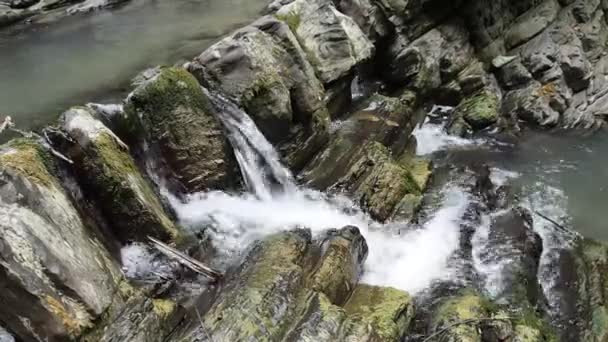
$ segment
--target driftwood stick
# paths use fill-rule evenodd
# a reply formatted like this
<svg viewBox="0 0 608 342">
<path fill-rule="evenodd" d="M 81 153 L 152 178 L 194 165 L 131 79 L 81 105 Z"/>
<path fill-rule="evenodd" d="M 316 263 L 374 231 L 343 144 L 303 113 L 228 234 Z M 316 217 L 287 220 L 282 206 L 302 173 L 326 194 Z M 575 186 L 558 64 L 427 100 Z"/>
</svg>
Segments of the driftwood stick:
<svg viewBox="0 0 608 342">
<path fill-rule="evenodd" d="M 222 273 L 209 267 L 205 265 L 199 261 L 194 259 L 175 249 L 156 239 L 152 237 L 148 236 L 148 238 L 151 242 L 155 248 L 168 257 L 176 260 L 186 267 L 215 281 L 219 280 L 223 277 Z"/>
<path fill-rule="evenodd" d="M 453 328 L 457 326 L 467 324 L 474 323 L 478 323 L 486 321 L 511 321 L 515 319 L 511 317 L 502 317 L 500 318 L 486 318 L 470 319 L 456 322 L 445 327 L 429 336 L 422 341 L 423 342 L 427 342 Z"/>
</svg>

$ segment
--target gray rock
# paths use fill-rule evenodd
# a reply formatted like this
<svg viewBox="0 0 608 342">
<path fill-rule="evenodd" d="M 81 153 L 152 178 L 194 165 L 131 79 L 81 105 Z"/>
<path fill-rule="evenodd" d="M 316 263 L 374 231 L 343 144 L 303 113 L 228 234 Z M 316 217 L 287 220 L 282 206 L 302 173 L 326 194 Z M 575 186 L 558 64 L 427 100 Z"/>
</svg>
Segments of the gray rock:
<svg viewBox="0 0 608 342">
<path fill-rule="evenodd" d="M 253 24 L 240 30 L 209 48 L 193 61 L 188 68 L 198 79 L 201 83 L 212 89 L 228 94 L 253 118 L 259 128 L 270 141 L 276 143 L 285 143 L 281 148 L 290 165 L 296 169 L 304 165 L 327 139 L 327 131 L 329 123 L 329 114 L 324 101 L 325 91 L 298 40 L 285 23 L 272 17 L 264 17 Z"/>
<path fill-rule="evenodd" d="M 0 294 L 0 321 L 20 339 L 26 341 L 63 341 L 75 338 L 94 325 L 95 321 L 112 306 L 120 304 L 120 283 L 124 281 L 118 266 L 111 258 L 92 230 L 85 223 L 60 184 L 59 179 L 51 172 L 54 168 L 51 155 L 39 144 L 31 140 L 14 140 L 0 149 L 0 261 L 0 286 L 4 289 Z"/>
<path fill-rule="evenodd" d="M 86 198 L 95 203 L 109 223 L 114 235 L 123 243 L 131 241 L 146 241 L 148 235 L 163 240 L 177 240 L 180 236 L 179 230 L 165 213 L 162 204 L 145 176 L 142 175 L 128 151 L 128 147 L 111 131 L 99 121 L 85 108 L 72 108 L 63 114 L 61 118 L 62 128 L 75 143 L 66 142 L 62 149 L 74 161 L 73 170 Z"/>
<path fill-rule="evenodd" d="M 162 68 L 152 75 L 150 79 L 138 86 L 128 97 L 125 104 L 124 116 L 117 119 L 122 120 L 119 124 L 125 127 L 122 131 L 126 141 L 135 140 L 131 145 L 145 145 L 149 163 L 162 177 L 176 188 L 177 192 L 191 192 L 235 186 L 239 179 L 237 164 L 230 144 L 224 135 L 222 126 L 219 120 L 214 114 L 209 100 L 194 77 L 182 68 Z"/>
<path fill-rule="evenodd" d="M 345 76 L 350 73 L 355 66 L 370 59 L 374 53 L 374 47 L 370 40 L 352 19 L 338 11 L 330 0 L 297 0 L 277 10 L 276 17 L 286 22 L 299 40 L 317 74 L 323 83 L 329 83 Z"/>
</svg>

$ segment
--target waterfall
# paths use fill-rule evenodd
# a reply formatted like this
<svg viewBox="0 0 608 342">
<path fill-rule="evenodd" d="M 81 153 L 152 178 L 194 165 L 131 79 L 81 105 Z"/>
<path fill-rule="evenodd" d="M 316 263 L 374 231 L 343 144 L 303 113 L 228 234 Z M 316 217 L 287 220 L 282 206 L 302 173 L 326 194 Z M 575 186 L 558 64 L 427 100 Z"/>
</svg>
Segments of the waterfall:
<svg viewBox="0 0 608 342">
<path fill-rule="evenodd" d="M 220 254 L 218 258 L 228 264 L 243 252 L 251 242 L 274 233 L 300 227 L 309 229 L 315 234 L 320 234 L 329 229 L 352 225 L 358 227 L 368 243 L 369 253 L 364 269 L 363 282 L 374 285 L 391 286 L 414 294 L 427 288 L 433 281 L 444 280 L 455 276 L 449 263 L 459 245 L 460 232 L 459 223 L 469 202 L 466 192 L 456 186 L 449 186 L 444 189 L 444 201 L 426 223 L 416 227 L 400 222 L 392 222 L 386 225 L 376 222 L 347 197 L 339 195 L 329 195 L 318 191 L 297 186 L 291 173 L 280 161 L 279 155 L 258 129 L 250 117 L 227 99 L 220 95 L 207 92 L 219 118 L 225 126 L 246 183 L 247 193 L 237 195 L 217 191 L 192 194 L 184 200 L 167 195 L 179 218 L 182 225 L 195 231 L 206 230 Z"/>
<path fill-rule="evenodd" d="M 227 130 L 229 139 L 232 145 L 244 179 L 247 189 L 261 199 L 268 200 L 272 198 L 274 192 L 286 193 L 295 191 L 296 186 L 290 171 L 281 164 L 279 156 L 272 145 L 268 142 L 250 117 L 237 106 L 219 94 L 210 92 L 203 87 L 204 92 L 211 101 L 219 118 Z"/>
</svg>

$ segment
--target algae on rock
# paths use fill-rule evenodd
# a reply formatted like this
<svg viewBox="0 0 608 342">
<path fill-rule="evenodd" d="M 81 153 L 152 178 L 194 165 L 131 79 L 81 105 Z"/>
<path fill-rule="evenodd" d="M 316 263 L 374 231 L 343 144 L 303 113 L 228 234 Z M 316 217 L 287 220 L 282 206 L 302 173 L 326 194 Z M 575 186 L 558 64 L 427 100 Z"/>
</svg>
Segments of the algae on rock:
<svg viewBox="0 0 608 342">
<path fill-rule="evenodd" d="M 231 146 L 225 136 L 219 119 L 213 114 L 213 110 L 209 101 L 195 78 L 184 69 L 175 67 L 160 68 L 155 75 L 138 86 L 126 100 L 125 110 L 126 132 L 139 139 L 147 148 L 146 152 L 150 162 L 170 184 L 177 183 L 179 191 L 192 192 L 236 186 L 238 177 L 238 170 Z"/>
<path fill-rule="evenodd" d="M 73 169 L 84 193 L 91 201 L 97 203 L 116 237 L 124 243 L 131 241 L 145 241 L 148 236 L 154 236 L 163 240 L 178 239 L 180 235 L 179 230 L 165 212 L 163 206 L 153 189 L 150 183 L 139 170 L 135 162 L 120 139 L 99 121 L 85 108 L 73 108 L 62 115 L 62 127 L 76 143 L 68 143 L 65 147 L 66 153 L 75 163 Z"/>
<path fill-rule="evenodd" d="M 63 341 L 75 338 L 94 325 L 95 320 L 111 306 L 116 305 L 116 293 L 122 278 L 120 270 L 91 228 L 86 225 L 57 177 L 53 157 L 40 143 L 31 139 L 18 139 L 0 147 L 0 239 L 2 247 L 0 251 L 0 285 L 3 289 L 0 295 L 0 321 L 22 340 L 34 340 Z"/>
</svg>

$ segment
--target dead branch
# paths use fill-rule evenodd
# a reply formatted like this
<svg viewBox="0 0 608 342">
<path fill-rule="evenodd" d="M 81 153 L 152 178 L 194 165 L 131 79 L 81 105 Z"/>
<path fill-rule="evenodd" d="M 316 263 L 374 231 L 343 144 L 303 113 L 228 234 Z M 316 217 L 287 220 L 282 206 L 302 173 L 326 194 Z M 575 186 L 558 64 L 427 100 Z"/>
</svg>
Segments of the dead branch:
<svg viewBox="0 0 608 342">
<path fill-rule="evenodd" d="M 558 229 L 572 236 L 580 236 L 580 234 L 560 224 L 556 221 L 537 211 L 534 212 L 540 217 L 552 224 Z"/>
<path fill-rule="evenodd" d="M 447 326 L 427 337 L 421 342 L 427 342 L 453 328 L 461 325 L 473 323 L 478 323 L 488 321 L 511 321 L 515 319 L 511 317 L 501 317 L 499 318 L 495 317 L 493 318 L 486 318 L 470 319 L 456 322 Z"/>
<path fill-rule="evenodd" d="M 219 280 L 223 277 L 222 273 L 209 267 L 205 265 L 199 261 L 194 259 L 175 249 L 156 239 L 152 237 L 148 236 L 148 238 L 156 249 L 163 254 L 172 259 L 174 259 L 184 266 L 215 281 Z"/>
</svg>

